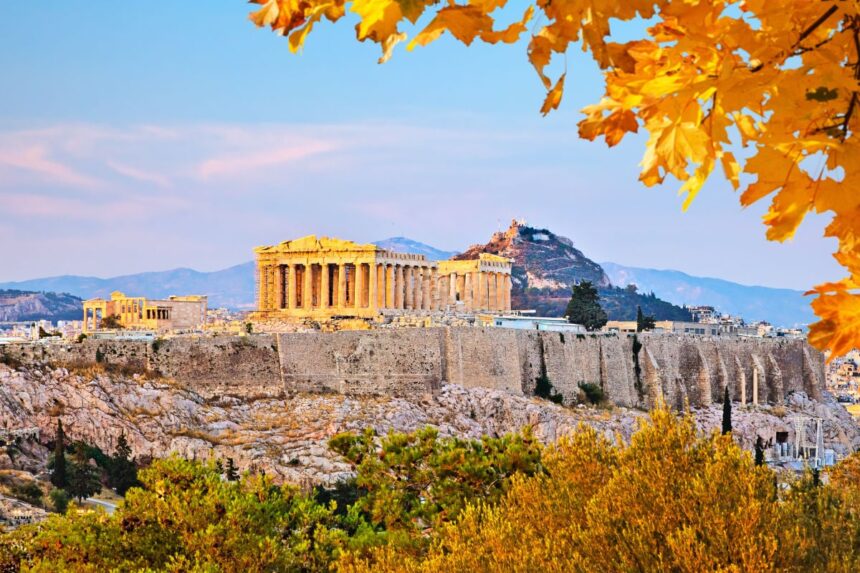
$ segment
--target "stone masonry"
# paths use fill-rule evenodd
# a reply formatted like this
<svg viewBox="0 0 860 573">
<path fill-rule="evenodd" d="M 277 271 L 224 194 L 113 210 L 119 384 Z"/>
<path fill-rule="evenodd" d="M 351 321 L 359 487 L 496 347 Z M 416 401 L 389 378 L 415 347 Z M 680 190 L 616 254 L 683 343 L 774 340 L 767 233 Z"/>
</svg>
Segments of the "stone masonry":
<svg viewBox="0 0 860 573">
<path fill-rule="evenodd" d="M 270 397 L 297 392 L 325 392 L 352 395 L 389 395 L 405 397 L 436 393 L 446 383 L 500 390 L 519 395 L 533 395 L 535 382 L 544 372 L 567 404 L 578 401 L 580 383 L 598 383 L 609 400 L 620 406 L 648 408 L 661 399 L 673 407 L 705 407 L 721 401 L 726 385 L 734 401 L 749 404 L 780 404 L 790 392 L 804 392 L 813 399 L 821 399 L 824 387 L 824 357 L 804 341 L 657 335 L 641 335 L 641 348 L 634 358 L 632 337 L 528 331 L 497 328 L 444 327 L 440 328 L 288 333 L 250 336 L 184 337 L 155 341 L 86 340 L 77 344 L 25 344 L 0 346 L 0 357 L 25 363 L 75 364 L 100 362 L 155 372 L 205 396 Z"/>
</svg>

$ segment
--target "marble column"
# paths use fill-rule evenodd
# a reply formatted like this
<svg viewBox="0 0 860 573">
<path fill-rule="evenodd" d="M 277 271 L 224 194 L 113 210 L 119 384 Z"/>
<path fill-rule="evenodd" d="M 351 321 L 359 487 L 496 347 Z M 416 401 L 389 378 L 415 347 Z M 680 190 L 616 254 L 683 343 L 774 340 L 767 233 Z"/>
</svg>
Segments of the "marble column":
<svg viewBox="0 0 860 573">
<path fill-rule="evenodd" d="M 268 295 L 267 284 L 267 266 L 263 265 L 260 265 L 259 270 L 259 300 L 258 304 L 259 310 L 267 310 Z"/>
<path fill-rule="evenodd" d="M 474 282 L 475 280 L 473 271 L 465 274 L 464 289 L 464 297 L 465 310 L 472 311 L 474 307 L 474 301 L 473 294 Z"/>
<path fill-rule="evenodd" d="M 320 308 L 324 309 L 329 308 L 330 304 L 330 268 L 327 262 L 323 262 L 321 266 L 321 277 L 320 300 Z"/>
<path fill-rule="evenodd" d="M 424 267 L 422 272 L 423 282 L 423 304 L 422 306 L 424 310 L 432 310 L 433 306 L 433 290 L 432 269 L 428 267 Z"/>
<path fill-rule="evenodd" d="M 373 309 L 377 308 L 378 300 L 377 302 L 378 274 L 378 269 L 376 263 L 373 262 L 368 265 L 368 308 Z"/>
<path fill-rule="evenodd" d="M 488 295 L 487 274 L 479 270 L 479 271 L 474 274 L 477 282 L 475 290 L 476 292 L 476 299 L 475 310 L 486 310 L 489 308 L 488 299 Z"/>
<path fill-rule="evenodd" d="M 498 290 L 497 285 L 498 273 L 494 272 L 489 274 L 488 281 L 488 292 L 489 308 L 494 311 L 500 309 L 500 305 L 498 303 Z"/>
<path fill-rule="evenodd" d="M 346 264 L 338 264 L 338 293 L 337 307 L 344 310 L 347 306 L 347 287 Z"/>
<path fill-rule="evenodd" d="M 284 308 L 284 268 L 282 265 L 278 265 L 274 268 L 276 269 L 275 278 L 275 308 L 280 309 Z"/>
<path fill-rule="evenodd" d="M 739 366 L 739 381 L 741 392 L 741 403 L 744 407 L 747 402 L 745 373 Z"/>
<path fill-rule="evenodd" d="M 431 310 L 440 310 L 440 299 L 442 284 L 437 268 L 432 268 L 431 271 Z"/>
<path fill-rule="evenodd" d="M 405 294 L 404 292 L 404 307 L 411 310 L 414 306 L 414 302 L 413 273 L 413 267 L 409 266 L 404 269 Z"/>
<path fill-rule="evenodd" d="M 311 310 L 313 303 L 313 265 L 309 262 L 305 264 L 303 292 L 303 308 L 306 310 Z"/>
<path fill-rule="evenodd" d="M 292 310 L 296 308 L 297 304 L 297 279 L 296 264 L 290 264 L 288 270 L 287 295 L 288 308 Z"/>
<path fill-rule="evenodd" d="M 395 309 L 404 309 L 404 296 L 405 292 L 404 285 L 404 267 L 401 265 L 396 265 L 395 272 Z"/>
<path fill-rule="evenodd" d="M 395 304 L 395 292 L 394 287 L 395 271 L 393 265 L 389 264 L 385 264 L 385 308 L 394 308 Z"/>
<path fill-rule="evenodd" d="M 354 266 L 355 272 L 355 286 L 354 307 L 358 309 L 364 307 L 364 287 L 365 279 L 363 269 L 364 265 L 360 263 L 356 263 Z"/>
</svg>

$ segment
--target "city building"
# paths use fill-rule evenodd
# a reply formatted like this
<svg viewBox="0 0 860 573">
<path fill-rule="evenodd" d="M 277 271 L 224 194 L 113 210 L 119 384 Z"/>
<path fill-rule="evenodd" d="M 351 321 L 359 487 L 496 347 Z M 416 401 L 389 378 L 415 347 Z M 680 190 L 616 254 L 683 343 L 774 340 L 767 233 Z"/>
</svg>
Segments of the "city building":
<svg viewBox="0 0 860 573">
<path fill-rule="evenodd" d="M 502 312 L 510 311 L 511 297 L 511 260 L 491 254 L 481 254 L 478 259 L 433 261 L 421 255 L 393 252 L 374 245 L 312 235 L 274 245 L 256 248 L 257 308 L 254 319 L 303 319 L 358 318 L 371 319 L 408 314 Z"/>
<path fill-rule="evenodd" d="M 724 334 L 721 329 L 721 325 L 717 323 L 707 323 L 676 321 L 656 321 L 655 327 L 651 332 L 663 333 L 686 334 L 717 336 Z M 637 321 L 608 321 L 602 330 L 612 332 L 633 333 L 637 332 Z"/>
<path fill-rule="evenodd" d="M 148 299 L 144 297 L 130 297 L 116 290 L 108 300 L 97 298 L 85 301 L 83 307 L 83 333 L 90 333 L 107 327 L 105 320 L 113 316 L 111 327 L 124 329 L 161 331 L 174 330 L 196 330 L 204 327 L 207 315 L 207 297 L 198 295 L 188 296 L 171 296 L 164 300 Z"/>
<path fill-rule="evenodd" d="M 587 329 L 582 325 L 571 323 L 565 318 L 526 316 L 516 315 L 505 315 L 492 317 L 492 325 L 498 327 L 525 330 L 555 331 L 558 332 L 570 332 L 576 334 L 583 334 L 587 333 Z"/>
</svg>

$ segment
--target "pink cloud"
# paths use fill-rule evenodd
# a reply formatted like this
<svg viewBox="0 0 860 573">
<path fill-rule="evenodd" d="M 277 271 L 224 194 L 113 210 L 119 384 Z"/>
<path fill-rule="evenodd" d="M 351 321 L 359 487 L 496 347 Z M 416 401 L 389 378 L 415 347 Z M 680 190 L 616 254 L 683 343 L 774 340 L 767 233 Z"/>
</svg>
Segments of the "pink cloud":
<svg viewBox="0 0 860 573">
<path fill-rule="evenodd" d="M 171 186 L 170 180 L 156 173 L 146 171 L 121 163 L 112 161 L 108 161 L 107 166 L 123 176 L 143 182 L 147 183 L 151 183 L 159 187 L 166 188 Z"/>
<path fill-rule="evenodd" d="M 311 142 L 305 144 L 264 150 L 257 152 L 222 156 L 206 160 L 199 164 L 196 170 L 197 175 L 203 179 L 208 179 L 214 176 L 222 176 L 241 175 L 255 171 L 295 162 L 316 155 L 325 153 L 334 150 L 337 146 L 331 143 L 323 142 Z"/>
<path fill-rule="evenodd" d="M 61 163 L 50 158 L 47 149 L 40 145 L 33 145 L 19 150 L 5 149 L 0 150 L 0 164 L 32 173 L 47 181 L 69 186 L 87 188 L 94 188 L 102 186 L 102 182 L 85 174 L 79 172 Z"/>
</svg>

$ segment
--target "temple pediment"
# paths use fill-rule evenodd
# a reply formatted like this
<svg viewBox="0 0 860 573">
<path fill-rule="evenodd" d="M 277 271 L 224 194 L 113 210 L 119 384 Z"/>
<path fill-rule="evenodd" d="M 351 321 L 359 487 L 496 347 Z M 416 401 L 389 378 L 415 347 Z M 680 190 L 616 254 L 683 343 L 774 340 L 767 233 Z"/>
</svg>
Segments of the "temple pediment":
<svg viewBox="0 0 860 573">
<path fill-rule="evenodd" d="M 282 242 L 276 245 L 257 247 L 255 253 L 290 253 L 323 252 L 373 252 L 383 250 L 372 244 L 362 244 L 351 241 L 328 237 L 318 237 L 314 234 L 296 239 Z"/>
</svg>

